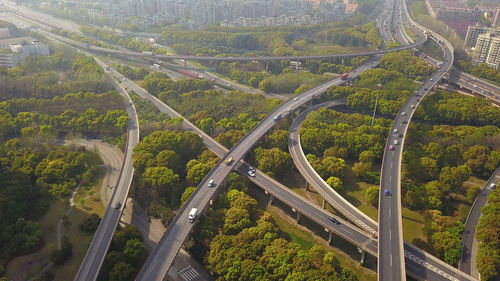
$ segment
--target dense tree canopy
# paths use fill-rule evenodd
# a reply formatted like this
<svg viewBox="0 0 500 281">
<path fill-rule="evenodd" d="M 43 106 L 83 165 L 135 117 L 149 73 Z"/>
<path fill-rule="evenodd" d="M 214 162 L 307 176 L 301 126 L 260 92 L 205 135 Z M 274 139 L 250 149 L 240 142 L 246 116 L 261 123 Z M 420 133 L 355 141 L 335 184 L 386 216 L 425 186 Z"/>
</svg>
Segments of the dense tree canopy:
<svg viewBox="0 0 500 281">
<path fill-rule="evenodd" d="M 221 196 L 215 204 L 216 208 L 210 210 L 207 216 L 202 216 L 196 227 L 195 241 L 187 244 L 192 245 L 191 251 L 198 251 L 202 248 L 207 249 L 204 260 L 208 269 L 216 275 L 218 280 L 239 280 L 243 281 L 252 280 L 323 280 L 327 281 L 340 280 L 354 281 L 359 279 L 348 269 L 343 268 L 334 253 L 326 251 L 322 246 L 314 246 L 307 250 L 297 244 L 284 239 L 270 214 L 259 209 L 256 201 L 244 193 L 235 189 L 230 189 L 226 194 Z"/>
</svg>

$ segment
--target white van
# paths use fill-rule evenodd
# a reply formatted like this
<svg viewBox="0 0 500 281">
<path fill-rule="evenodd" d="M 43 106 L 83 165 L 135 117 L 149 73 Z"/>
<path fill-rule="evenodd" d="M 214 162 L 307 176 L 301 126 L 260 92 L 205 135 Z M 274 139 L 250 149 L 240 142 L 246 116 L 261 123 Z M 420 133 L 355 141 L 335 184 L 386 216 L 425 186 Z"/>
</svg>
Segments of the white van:
<svg viewBox="0 0 500 281">
<path fill-rule="evenodd" d="M 189 211 L 189 215 L 188 218 L 190 223 L 193 223 L 197 216 L 197 208 L 192 208 L 190 212 Z"/>
</svg>

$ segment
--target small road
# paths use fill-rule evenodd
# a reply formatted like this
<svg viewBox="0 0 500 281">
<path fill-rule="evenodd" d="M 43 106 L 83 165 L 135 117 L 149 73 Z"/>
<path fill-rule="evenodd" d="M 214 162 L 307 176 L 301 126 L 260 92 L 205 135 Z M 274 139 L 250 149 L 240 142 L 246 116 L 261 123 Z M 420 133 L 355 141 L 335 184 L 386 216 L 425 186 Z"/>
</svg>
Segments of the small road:
<svg viewBox="0 0 500 281">
<path fill-rule="evenodd" d="M 500 168 L 498 168 L 492 175 L 477 197 L 473 204 L 466 221 L 465 229 L 463 234 L 462 241 L 463 248 L 459 265 L 459 269 L 466 273 L 471 275 L 476 278 L 480 278 L 475 261 L 475 258 L 477 254 L 477 240 L 475 239 L 476 227 L 481 214 L 481 209 L 487 202 L 487 196 L 491 193 L 492 189 L 489 188 L 490 184 L 494 184 L 498 185 L 500 182 Z"/>
</svg>

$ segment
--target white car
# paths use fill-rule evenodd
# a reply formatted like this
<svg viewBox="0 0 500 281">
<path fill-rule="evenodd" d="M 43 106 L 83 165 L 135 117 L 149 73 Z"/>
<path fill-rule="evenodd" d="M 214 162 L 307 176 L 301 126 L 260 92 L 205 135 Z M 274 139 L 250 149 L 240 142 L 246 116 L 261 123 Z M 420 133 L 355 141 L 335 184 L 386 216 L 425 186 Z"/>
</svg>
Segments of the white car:
<svg viewBox="0 0 500 281">
<path fill-rule="evenodd" d="M 292 100 L 297 101 L 300 99 L 297 97 L 296 97 Z"/>
<path fill-rule="evenodd" d="M 495 183 L 491 183 L 489 186 L 490 189 L 492 190 L 496 188 L 496 184 Z"/>
<path fill-rule="evenodd" d="M 215 183 L 213 179 L 209 179 L 211 180 L 208 182 L 208 187 L 212 187 L 215 186 Z"/>
<path fill-rule="evenodd" d="M 395 139 L 393 143 L 395 144 L 393 145 L 398 145 L 398 143 L 399 143 L 397 139 L 396 140 Z"/>
<path fill-rule="evenodd" d="M 248 171 L 248 175 L 252 177 L 255 177 L 255 172 L 251 171 Z"/>
</svg>

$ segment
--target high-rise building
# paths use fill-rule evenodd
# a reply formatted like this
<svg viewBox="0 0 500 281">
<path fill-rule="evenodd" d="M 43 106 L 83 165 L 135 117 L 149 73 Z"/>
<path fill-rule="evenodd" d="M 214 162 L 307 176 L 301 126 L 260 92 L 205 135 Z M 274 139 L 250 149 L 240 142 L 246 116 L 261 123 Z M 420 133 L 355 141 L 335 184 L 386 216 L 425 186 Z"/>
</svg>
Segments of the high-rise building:
<svg viewBox="0 0 500 281">
<path fill-rule="evenodd" d="M 497 7 L 493 16 L 493 20 L 492 25 L 495 26 L 500 26 L 500 8 L 498 7 Z"/>
<path fill-rule="evenodd" d="M 473 59 L 472 61 L 474 64 L 485 63 L 493 68 L 498 69 L 500 62 L 500 36 L 490 33 L 485 33 L 487 34 L 482 34 L 478 36 L 476 44 L 473 50 Z"/>
<path fill-rule="evenodd" d="M 500 30 L 493 28 L 486 27 L 482 26 L 478 26 L 477 24 L 473 26 L 469 26 L 468 29 L 465 41 L 466 48 L 469 49 L 473 48 L 476 44 L 479 35 L 487 33 L 498 34 L 500 34 Z"/>
</svg>

